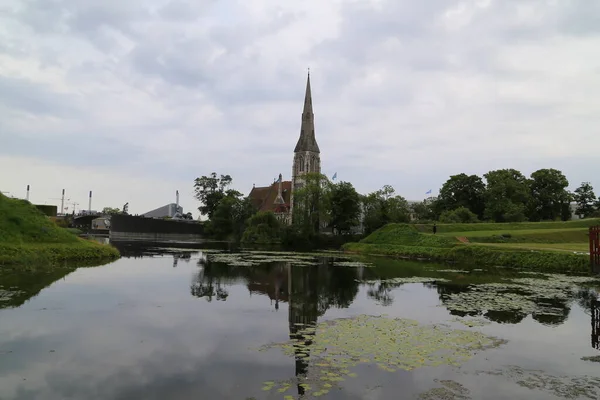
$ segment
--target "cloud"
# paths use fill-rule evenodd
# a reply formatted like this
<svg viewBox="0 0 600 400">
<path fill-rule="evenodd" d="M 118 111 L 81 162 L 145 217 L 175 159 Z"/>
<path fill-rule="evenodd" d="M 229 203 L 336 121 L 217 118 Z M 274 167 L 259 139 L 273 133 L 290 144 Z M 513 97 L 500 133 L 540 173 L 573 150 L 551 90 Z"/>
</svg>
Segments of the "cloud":
<svg viewBox="0 0 600 400">
<path fill-rule="evenodd" d="M 175 185 L 181 191 L 192 191 L 193 178 L 213 172 L 232 174 L 236 188 L 247 193 L 254 184 L 267 184 L 281 172 L 289 179 L 294 148 L 299 132 L 306 68 L 311 67 L 317 138 L 321 149 L 323 172 L 353 182 L 360 191 L 368 192 L 390 183 L 406 198 L 420 198 L 430 187 L 440 187 L 450 174 L 462 172 L 482 174 L 494 168 L 519 167 L 526 175 L 540 168 L 561 168 L 574 186 L 586 179 L 600 189 L 600 181 L 589 172 L 600 140 L 594 129 L 598 124 L 600 56 L 596 56 L 600 38 L 594 3 L 535 0 L 514 2 L 490 0 L 407 2 L 390 0 L 283 3 L 271 0 L 239 1 L 140 0 L 93 3 L 70 0 L 8 0 L 0 8 L 0 163 L 12 170 L 33 171 L 29 159 L 44 167 L 31 173 L 45 178 L 43 198 L 53 197 L 69 181 L 61 171 L 87 171 L 96 179 L 119 180 L 127 197 L 109 189 L 102 205 L 113 205 L 128 197 L 134 213 L 160 206 Z M 18 193 L 28 184 L 22 177 L 1 175 L 2 190 Z M 87 193 L 87 186 L 109 188 L 110 183 L 85 179 L 69 182 L 76 192 Z M 198 205 L 190 200 L 185 209 L 195 209 Z"/>
</svg>

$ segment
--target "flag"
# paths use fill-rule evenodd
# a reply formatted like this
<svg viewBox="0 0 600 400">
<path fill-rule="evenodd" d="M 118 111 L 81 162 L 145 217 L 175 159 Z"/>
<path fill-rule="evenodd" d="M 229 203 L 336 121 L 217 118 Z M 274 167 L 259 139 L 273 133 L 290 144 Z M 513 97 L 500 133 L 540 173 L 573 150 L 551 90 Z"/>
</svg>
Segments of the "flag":
<svg viewBox="0 0 600 400">
<path fill-rule="evenodd" d="M 332 177 L 332 180 L 335 180 L 337 177 L 337 173 L 336 171 Z"/>
<path fill-rule="evenodd" d="M 426 194 L 431 194 L 432 192 L 431 188 L 430 190 L 425 193 Z"/>
</svg>

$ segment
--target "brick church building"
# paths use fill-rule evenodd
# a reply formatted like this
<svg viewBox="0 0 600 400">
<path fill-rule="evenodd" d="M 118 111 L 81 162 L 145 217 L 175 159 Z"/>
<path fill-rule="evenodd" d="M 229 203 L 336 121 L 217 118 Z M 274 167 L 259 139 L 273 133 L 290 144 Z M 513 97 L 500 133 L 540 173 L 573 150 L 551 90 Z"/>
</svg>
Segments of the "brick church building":
<svg viewBox="0 0 600 400">
<path fill-rule="evenodd" d="M 284 181 L 281 173 L 275 182 L 269 186 L 259 187 L 254 186 L 248 196 L 259 211 L 272 211 L 279 220 L 287 224 L 291 224 L 293 207 L 293 193 L 304 185 L 304 175 L 308 173 L 321 172 L 320 150 L 315 137 L 314 119 L 310 81 L 310 73 L 307 80 L 302 116 L 300 136 L 295 147 L 292 168 L 291 181 Z"/>
</svg>

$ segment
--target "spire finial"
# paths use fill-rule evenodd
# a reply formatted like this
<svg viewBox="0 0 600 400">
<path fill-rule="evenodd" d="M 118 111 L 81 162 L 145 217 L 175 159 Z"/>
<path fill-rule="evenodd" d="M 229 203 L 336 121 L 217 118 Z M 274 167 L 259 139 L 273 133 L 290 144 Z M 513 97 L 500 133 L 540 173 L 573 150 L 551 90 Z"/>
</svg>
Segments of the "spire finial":
<svg viewBox="0 0 600 400">
<path fill-rule="evenodd" d="M 308 75 L 310 75 L 310 67 L 308 67 Z"/>
</svg>

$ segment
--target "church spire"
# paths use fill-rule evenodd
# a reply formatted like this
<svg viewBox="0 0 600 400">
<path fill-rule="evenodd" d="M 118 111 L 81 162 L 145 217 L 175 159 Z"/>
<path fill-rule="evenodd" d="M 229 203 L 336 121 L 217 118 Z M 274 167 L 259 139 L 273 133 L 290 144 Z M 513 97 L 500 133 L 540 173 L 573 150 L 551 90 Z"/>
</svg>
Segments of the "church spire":
<svg viewBox="0 0 600 400">
<path fill-rule="evenodd" d="M 294 151 L 295 153 L 299 152 L 308 151 L 320 153 L 318 145 L 316 141 L 314 130 L 314 117 L 312 103 L 312 97 L 310 81 L 310 70 L 308 73 L 307 80 L 302 118 L 301 131 L 300 136 Z"/>
</svg>

